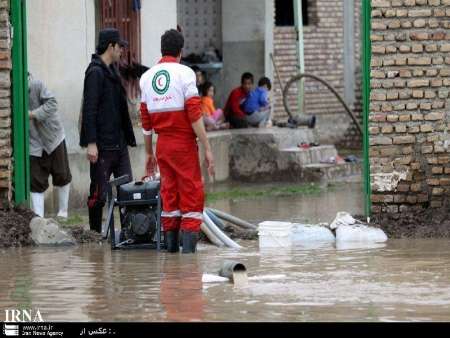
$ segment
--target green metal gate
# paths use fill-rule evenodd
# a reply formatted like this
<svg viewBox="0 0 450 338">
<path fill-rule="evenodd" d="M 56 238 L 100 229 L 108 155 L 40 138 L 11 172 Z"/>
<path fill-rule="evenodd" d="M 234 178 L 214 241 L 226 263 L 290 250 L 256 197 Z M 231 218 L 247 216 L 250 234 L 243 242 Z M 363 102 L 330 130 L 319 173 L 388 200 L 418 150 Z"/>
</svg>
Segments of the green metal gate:
<svg viewBox="0 0 450 338">
<path fill-rule="evenodd" d="M 11 75 L 12 89 L 12 104 L 13 126 L 12 132 L 13 138 L 13 162 L 14 174 L 13 178 L 14 200 L 16 204 L 29 204 L 30 182 L 29 149 L 29 128 L 28 105 L 28 88 L 27 53 L 26 12 L 26 0 L 10 0 L 10 12 L 12 39 L 12 71 Z"/>
<path fill-rule="evenodd" d="M 365 207 L 365 212 L 366 216 L 370 216 L 371 210 L 371 197 L 370 174 L 369 145 L 369 130 L 368 126 L 369 122 L 370 102 L 370 81 L 371 59 L 371 42 L 370 38 L 371 24 L 371 5 L 370 0 L 362 0 L 362 43 L 362 64 L 363 86 L 363 132 L 363 146 L 364 160 L 363 165 L 364 185 Z"/>
</svg>

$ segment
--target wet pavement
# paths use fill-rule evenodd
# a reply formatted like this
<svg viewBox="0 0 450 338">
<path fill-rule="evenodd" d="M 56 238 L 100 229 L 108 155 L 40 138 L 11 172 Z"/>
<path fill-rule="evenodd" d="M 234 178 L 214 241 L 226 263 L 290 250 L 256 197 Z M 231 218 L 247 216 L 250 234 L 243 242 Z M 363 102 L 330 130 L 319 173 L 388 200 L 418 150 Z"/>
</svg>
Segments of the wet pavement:
<svg viewBox="0 0 450 338">
<path fill-rule="evenodd" d="M 387 243 L 368 247 L 327 245 L 329 246 L 270 250 L 259 250 L 257 241 L 239 241 L 244 248 L 238 251 L 201 244 L 197 255 L 170 254 L 139 250 L 111 251 L 109 246 L 93 244 L 69 248 L 26 248 L 0 250 L 0 321 L 5 309 L 39 309 L 44 320 L 51 321 L 450 321 L 450 240 L 391 240 Z M 312 196 L 277 197 L 249 200 L 217 201 L 212 206 L 253 222 L 264 220 L 282 220 L 312 222 L 330 222 L 338 211 L 347 211 L 354 214 L 361 212 L 363 203 L 361 191 L 350 184 Z M 238 260 L 247 266 L 249 284 L 238 288 L 231 283 L 202 283 L 203 273 L 215 274 L 226 259 Z"/>
</svg>

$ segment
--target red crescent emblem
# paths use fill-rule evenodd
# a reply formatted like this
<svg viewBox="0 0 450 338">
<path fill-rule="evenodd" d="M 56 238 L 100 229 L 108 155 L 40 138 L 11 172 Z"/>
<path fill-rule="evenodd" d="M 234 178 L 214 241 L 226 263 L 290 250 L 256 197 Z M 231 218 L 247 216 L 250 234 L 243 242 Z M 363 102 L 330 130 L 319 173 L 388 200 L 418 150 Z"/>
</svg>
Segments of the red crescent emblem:
<svg viewBox="0 0 450 338">
<path fill-rule="evenodd" d="M 163 85 L 161 82 L 162 78 L 161 76 L 158 80 L 158 84 L 161 88 Z"/>
</svg>

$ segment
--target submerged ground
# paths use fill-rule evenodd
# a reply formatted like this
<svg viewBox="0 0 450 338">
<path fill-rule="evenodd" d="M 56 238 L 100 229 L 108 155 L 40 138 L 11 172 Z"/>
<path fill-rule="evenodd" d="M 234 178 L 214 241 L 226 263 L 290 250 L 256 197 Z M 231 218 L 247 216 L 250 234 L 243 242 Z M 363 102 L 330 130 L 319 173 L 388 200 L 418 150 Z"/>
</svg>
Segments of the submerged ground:
<svg viewBox="0 0 450 338">
<path fill-rule="evenodd" d="M 0 249 L 0 314 L 4 309 L 19 308 L 39 308 L 44 320 L 53 321 L 306 321 L 397 321 L 424 320 L 450 321 L 450 289 L 448 282 L 450 275 L 450 241 L 446 239 L 391 239 L 387 243 L 369 247 L 335 246 L 293 248 L 289 250 L 259 250 L 257 241 L 239 241 L 244 250 L 222 249 L 202 243 L 196 256 L 174 255 L 152 251 L 111 251 L 108 244 L 91 243 L 69 248 L 53 248 L 31 247 Z M 209 190 L 208 205 L 256 223 L 263 220 L 285 220 L 309 223 L 330 222 L 339 210 L 361 215 L 363 206 L 362 190 L 360 183 L 344 183 L 329 187 L 273 185 L 219 186 Z M 230 283 L 202 283 L 203 273 L 216 273 L 225 259 L 237 259 L 248 267 L 249 283 L 243 287 L 235 287 Z M 86 223 L 86 216 L 74 214 L 68 225 Z"/>
<path fill-rule="evenodd" d="M 201 244 L 197 255 L 172 255 L 150 251 L 111 251 L 109 247 L 89 244 L 67 249 L 15 248 L 1 253 L 0 270 L 0 309 L 23 308 L 39 309 L 46 321 L 412 321 L 450 321 L 450 244 L 449 240 L 390 240 L 387 244 L 368 248 L 346 247 L 298 248 L 290 250 L 258 250 L 256 241 L 240 242 L 246 248 L 238 252 Z M 249 277 L 248 286 L 237 288 L 230 283 L 202 283 L 202 273 L 216 273 L 225 259 L 239 260 L 247 266 Z"/>
</svg>

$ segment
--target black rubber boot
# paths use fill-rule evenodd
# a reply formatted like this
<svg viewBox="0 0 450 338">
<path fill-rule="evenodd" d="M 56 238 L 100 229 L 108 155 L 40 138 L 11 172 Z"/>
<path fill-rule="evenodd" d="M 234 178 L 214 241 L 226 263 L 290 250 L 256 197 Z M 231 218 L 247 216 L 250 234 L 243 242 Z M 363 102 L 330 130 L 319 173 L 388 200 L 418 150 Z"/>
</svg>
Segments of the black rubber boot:
<svg viewBox="0 0 450 338">
<path fill-rule="evenodd" d="M 184 231 L 183 234 L 182 238 L 183 242 L 183 247 L 182 252 L 183 254 L 188 253 L 195 253 L 196 251 L 196 247 L 198 239 L 198 233 L 196 232 L 188 232 Z"/>
<path fill-rule="evenodd" d="M 102 214 L 103 208 L 99 207 L 88 208 L 89 216 L 89 222 L 90 230 L 95 231 L 99 233 L 101 233 L 102 229 Z"/>
<path fill-rule="evenodd" d="M 169 231 L 165 233 L 166 243 L 167 247 L 167 251 L 170 253 L 174 253 L 179 252 L 179 246 L 178 231 Z"/>
</svg>

